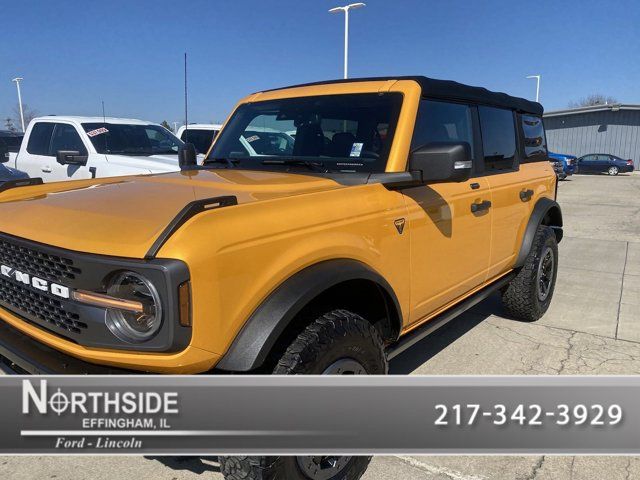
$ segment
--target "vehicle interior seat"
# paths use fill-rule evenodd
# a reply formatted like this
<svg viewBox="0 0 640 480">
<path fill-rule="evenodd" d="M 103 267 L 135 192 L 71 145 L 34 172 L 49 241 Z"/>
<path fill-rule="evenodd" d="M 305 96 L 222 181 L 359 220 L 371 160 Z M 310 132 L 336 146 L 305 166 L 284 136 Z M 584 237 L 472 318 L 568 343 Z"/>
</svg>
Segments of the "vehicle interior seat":
<svg viewBox="0 0 640 480">
<path fill-rule="evenodd" d="M 318 123 L 306 123 L 299 126 L 297 129 L 293 151 L 293 156 L 321 156 L 324 150 L 325 138 L 323 131 Z"/>
<path fill-rule="evenodd" d="M 329 149 L 329 155 L 333 157 L 349 157 L 351 152 L 352 147 L 355 141 L 356 141 L 356 137 L 350 132 L 338 132 L 333 135 Z"/>
</svg>

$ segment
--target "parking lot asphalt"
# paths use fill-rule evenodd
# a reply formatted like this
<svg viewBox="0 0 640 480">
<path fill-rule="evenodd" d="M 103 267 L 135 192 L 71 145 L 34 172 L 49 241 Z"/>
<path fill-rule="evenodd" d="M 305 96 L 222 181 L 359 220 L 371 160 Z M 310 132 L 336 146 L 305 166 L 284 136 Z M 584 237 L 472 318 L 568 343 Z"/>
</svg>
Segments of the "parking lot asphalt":
<svg viewBox="0 0 640 480">
<path fill-rule="evenodd" d="M 564 213 L 565 237 L 560 245 L 559 277 L 550 310 L 539 322 L 528 324 L 506 319 L 496 296 L 488 299 L 393 360 L 390 372 L 394 374 L 539 374 L 562 375 L 585 374 L 640 374 L 640 174 L 613 176 L 573 176 L 559 185 L 559 201 Z M 628 480 L 640 477 L 640 457 L 532 456 L 446 456 L 430 457 L 387 456 L 374 458 L 364 480 L 398 480 L 411 479 L 440 480 L 521 479 Z M 205 479 L 222 480 L 215 458 L 79 457 L 0 457 L 0 478 L 21 479 L 102 479 L 121 478 L 183 480 Z"/>
</svg>

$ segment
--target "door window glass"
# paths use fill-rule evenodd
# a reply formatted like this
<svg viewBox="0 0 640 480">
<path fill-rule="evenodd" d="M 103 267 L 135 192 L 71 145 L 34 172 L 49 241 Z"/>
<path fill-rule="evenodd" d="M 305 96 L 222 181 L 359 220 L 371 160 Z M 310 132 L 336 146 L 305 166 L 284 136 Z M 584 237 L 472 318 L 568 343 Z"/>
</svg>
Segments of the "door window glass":
<svg viewBox="0 0 640 480">
<path fill-rule="evenodd" d="M 416 149 L 430 143 L 445 142 L 468 142 L 473 153 L 473 135 L 471 111 L 469 105 L 428 100 L 422 100 L 420 105 L 413 136 L 411 148 Z"/>
<path fill-rule="evenodd" d="M 87 151 L 79 135 L 74 126 L 67 124 L 57 123 L 55 126 L 51 142 L 50 154 L 54 155 L 59 151 L 78 151 L 82 155 L 86 155 Z"/>
<path fill-rule="evenodd" d="M 509 170 L 514 168 L 516 160 L 516 138 L 513 114 L 514 113 L 510 110 L 481 106 L 478 107 L 484 155 L 485 171 L 489 172 L 501 170 Z"/>
</svg>

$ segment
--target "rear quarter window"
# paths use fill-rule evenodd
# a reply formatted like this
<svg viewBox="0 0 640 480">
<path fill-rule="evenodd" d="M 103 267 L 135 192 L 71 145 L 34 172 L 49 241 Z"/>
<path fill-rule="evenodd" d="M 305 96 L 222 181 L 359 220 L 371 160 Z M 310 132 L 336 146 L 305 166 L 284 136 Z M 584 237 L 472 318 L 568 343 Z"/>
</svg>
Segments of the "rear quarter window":
<svg viewBox="0 0 640 480">
<path fill-rule="evenodd" d="M 525 158 L 524 162 L 541 161 L 546 160 L 547 156 L 546 138 L 542 118 L 531 115 L 520 115 L 520 121 L 522 130 Z"/>
</svg>

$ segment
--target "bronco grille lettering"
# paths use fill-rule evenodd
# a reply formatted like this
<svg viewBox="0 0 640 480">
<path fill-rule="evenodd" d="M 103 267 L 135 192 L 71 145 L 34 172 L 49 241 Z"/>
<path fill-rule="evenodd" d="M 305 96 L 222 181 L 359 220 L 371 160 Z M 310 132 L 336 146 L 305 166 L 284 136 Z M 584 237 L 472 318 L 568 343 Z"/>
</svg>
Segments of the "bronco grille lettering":
<svg viewBox="0 0 640 480">
<path fill-rule="evenodd" d="M 58 297 L 68 299 L 70 295 L 70 291 L 68 287 L 54 283 L 48 281 L 21 271 L 6 265 L 0 265 L 0 275 L 8 278 L 16 282 L 24 284 L 41 291 L 47 292 Z"/>
</svg>

